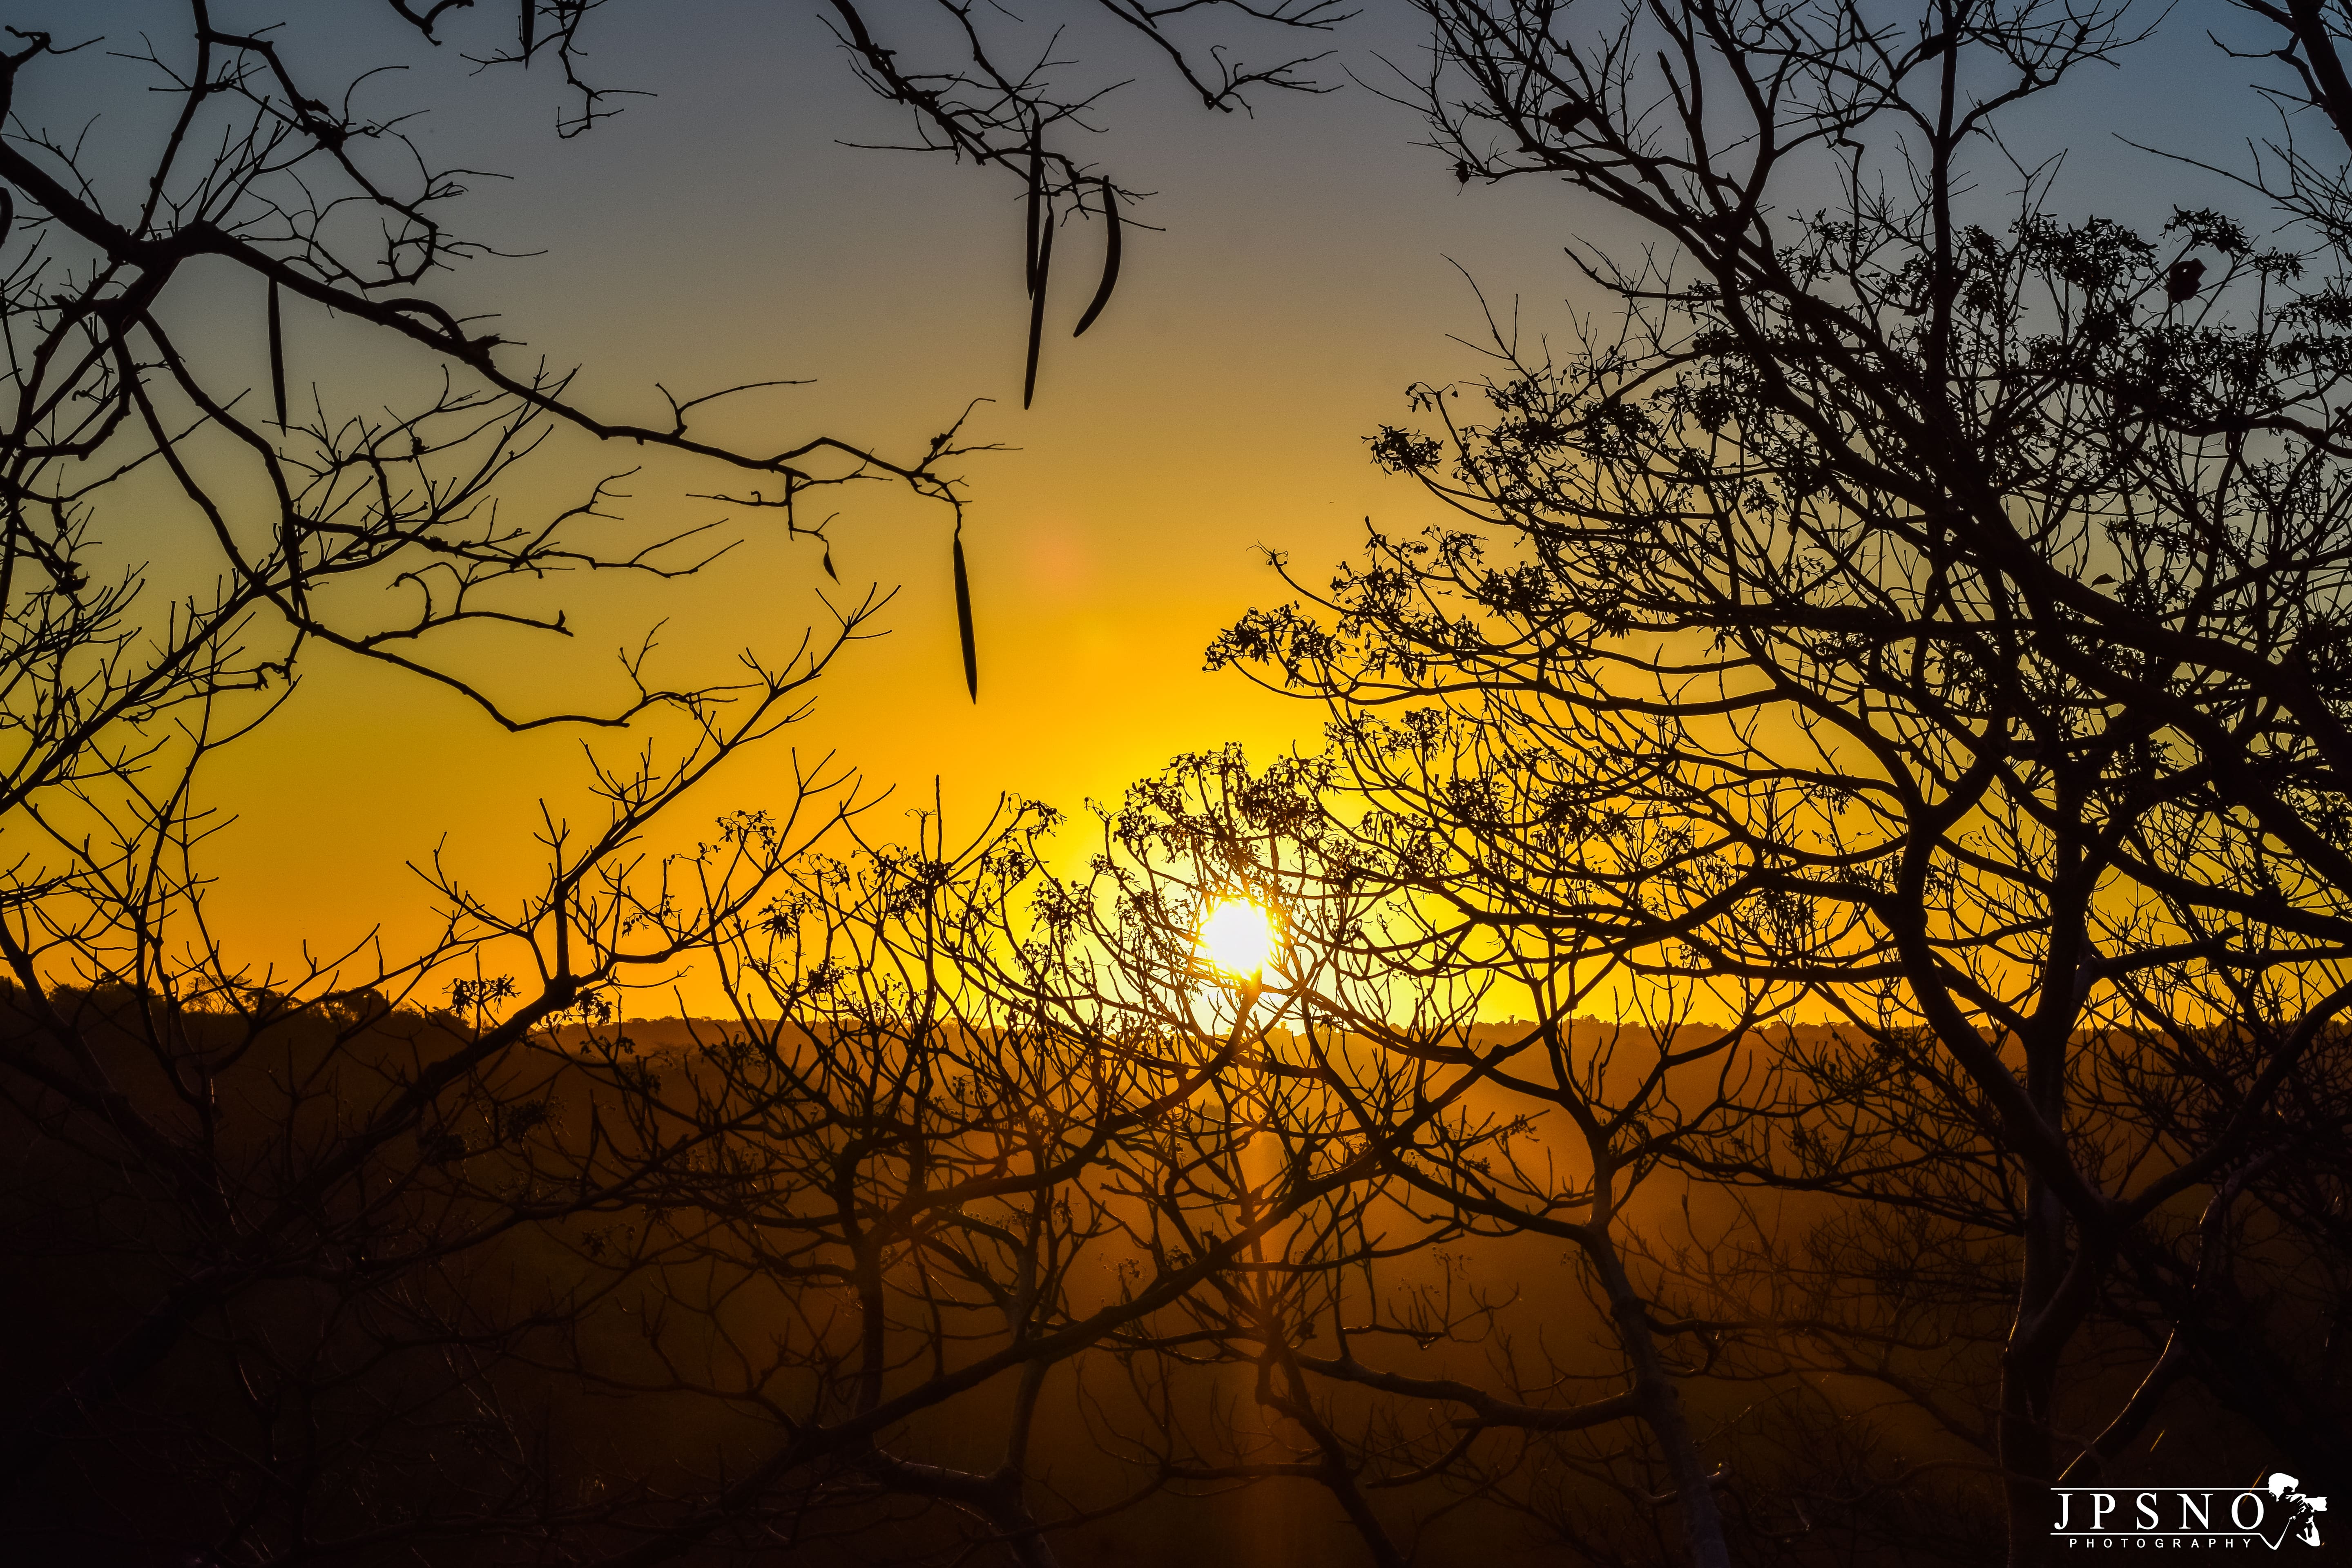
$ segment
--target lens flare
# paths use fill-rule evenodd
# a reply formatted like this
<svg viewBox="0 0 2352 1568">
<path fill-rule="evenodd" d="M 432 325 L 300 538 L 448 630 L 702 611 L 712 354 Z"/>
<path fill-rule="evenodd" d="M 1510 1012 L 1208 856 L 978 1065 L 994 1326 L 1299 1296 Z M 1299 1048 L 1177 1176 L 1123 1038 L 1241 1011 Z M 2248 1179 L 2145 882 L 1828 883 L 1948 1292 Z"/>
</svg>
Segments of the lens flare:
<svg viewBox="0 0 2352 1568">
<path fill-rule="evenodd" d="M 1199 940 L 1202 950 L 1216 967 L 1241 977 L 1263 971 L 1274 946 L 1274 932 L 1265 911 L 1254 902 L 1243 900 L 1228 900 L 1217 905 L 1202 923 Z"/>
</svg>

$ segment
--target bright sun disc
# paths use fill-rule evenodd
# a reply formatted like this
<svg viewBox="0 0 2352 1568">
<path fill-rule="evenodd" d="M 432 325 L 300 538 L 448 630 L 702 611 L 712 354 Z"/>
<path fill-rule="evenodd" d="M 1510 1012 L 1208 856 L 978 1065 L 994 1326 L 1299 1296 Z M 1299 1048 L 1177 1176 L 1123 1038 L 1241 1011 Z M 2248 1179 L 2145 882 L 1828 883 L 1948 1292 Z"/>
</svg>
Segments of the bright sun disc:
<svg viewBox="0 0 2352 1568">
<path fill-rule="evenodd" d="M 1255 904 L 1240 899 L 1221 902 L 1202 922 L 1199 942 L 1212 962 L 1223 970 L 1235 974 L 1251 974 L 1263 971 L 1273 948 L 1274 936 L 1266 913 Z"/>
</svg>

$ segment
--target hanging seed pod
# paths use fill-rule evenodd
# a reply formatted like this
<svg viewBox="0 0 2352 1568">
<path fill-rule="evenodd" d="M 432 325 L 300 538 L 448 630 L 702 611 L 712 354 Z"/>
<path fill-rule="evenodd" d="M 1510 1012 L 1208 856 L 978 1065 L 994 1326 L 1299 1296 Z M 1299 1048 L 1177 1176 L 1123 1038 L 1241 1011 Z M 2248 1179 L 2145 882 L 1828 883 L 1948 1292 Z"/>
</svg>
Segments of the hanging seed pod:
<svg viewBox="0 0 2352 1568">
<path fill-rule="evenodd" d="M 268 285 L 267 306 L 267 327 L 273 398 L 276 421 L 282 432 L 287 428 L 288 410 L 279 289 L 278 282 L 273 279 Z"/>
<path fill-rule="evenodd" d="M 520 0 L 519 31 L 521 57 L 526 66 L 533 50 L 535 39 L 535 26 L 538 0 Z"/>
<path fill-rule="evenodd" d="M 1110 299 L 1118 279 L 1121 258 L 1122 233 L 1117 196 L 1108 178 L 1099 181 L 1107 226 L 1107 244 L 1104 270 L 1097 290 L 1074 330 L 1073 338 L 1082 335 L 1093 324 Z"/>
<path fill-rule="evenodd" d="M 1027 291 L 1033 297 L 1039 291 L 1042 281 L 1040 253 L 1041 238 L 1041 216 L 1050 216 L 1045 213 L 1044 166 L 1041 144 L 1034 137 L 1030 148 L 1026 215 L 1025 273 Z"/>
<path fill-rule="evenodd" d="M 972 701 L 977 702 L 977 678 L 976 644 L 966 563 L 959 525 L 952 545 L 952 566 L 961 646 L 968 691 Z"/>
<path fill-rule="evenodd" d="M 1053 216 L 1049 204 L 1037 251 L 1036 277 L 1033 292 L 1024 395 L 1024 409 L 1031 406 L 1038 367 L 1054 226 Z"/>
<path fill-rule="evenodd" d="M 822 567 L 828 578 L 837 583 L 839 580 L 830 555 L 829 544 L 824 551 L 821 562 Z"/>
</svg>

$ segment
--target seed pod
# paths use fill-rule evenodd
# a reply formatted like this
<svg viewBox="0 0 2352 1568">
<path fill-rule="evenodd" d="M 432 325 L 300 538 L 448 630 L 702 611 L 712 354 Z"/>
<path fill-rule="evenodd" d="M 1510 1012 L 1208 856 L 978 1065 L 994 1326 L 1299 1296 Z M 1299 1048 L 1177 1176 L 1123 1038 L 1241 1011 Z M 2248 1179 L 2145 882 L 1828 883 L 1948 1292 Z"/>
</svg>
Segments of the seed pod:
<svg viewBox="0 0 2352 1568">
<path fill-rule="evenodd" d="M 1040 240 L 1037 248 L 1037 261 L 1032 301 L 1024 395 L 1024 409 L 1031 406 L 1038 367 L 1054 226 L 1050 204 L 1046 209 Z"/>
<path fill-rule="evenodd" d="M 282 433 L 288 426 L 288 410 L 279 289 L 275 279 L 269 280 L 267 302 L 267 329 L 273 396 L 276 420 Z"/>
<path fill-rule="evenodd" d="M 1045 213 L 1044 168 L 1041 144 L 1033 139 L 1028 176 L 1026 219 L 1025 275 L 1028 292 L 1034 297 L 1042 285 L 1042 268 L 1040 256 L 1042 216 L 1050 223 L 1050 214 Z"/>
<path fill-rule="evenodd" d="M 536 14 L 538 0 L 520 0 L 520 7 L 519 29 L 521 57 L 526 64 L 534 48 Z"/>
<path fill-rule="evenodd" d="M 976 644 L 966 563 L 959 525 L 952 545 L 953 576 L 961 653 L 968 690 L 972 701 L 977 702 L 977 678 Z"/>
<path fill-rule="evenodd" d="M 1118 279 L 1121 258 L 1122 232 L 1116 195 L 1108 180 L 1104 178 L 1100 183 L 1108 230 L 1104 272 L 1097 292 L 1074 330 L 1073 338 L 1082 335 L 1094 322 L 1110 299 Z"/>
</svg>

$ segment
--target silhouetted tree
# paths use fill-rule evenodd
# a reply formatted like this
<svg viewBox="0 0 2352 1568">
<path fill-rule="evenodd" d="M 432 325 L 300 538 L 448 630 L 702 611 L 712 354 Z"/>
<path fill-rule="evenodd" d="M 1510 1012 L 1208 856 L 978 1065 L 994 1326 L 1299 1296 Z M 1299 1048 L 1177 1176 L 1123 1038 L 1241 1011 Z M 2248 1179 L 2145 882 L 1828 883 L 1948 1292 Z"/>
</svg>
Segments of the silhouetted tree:
<svg viewBox="0 0 2352 1568">
<path fill-rule="evenodd" d="M 0 878 L 0 1094 L 11 1152 L 5 1247 L 34 1268 L 37 1331 L 11 1344 L 3 1485 L 22 1540 L 72 1556 L 115 1534 L 226 1563 L 480 1552 L 618 1521 L 644 1498 L 563 1444 L 543 1366 L 600 1304 L 550 1238 L 676 1180 L 718 1133 L 610 1152 L 598 1118 L 624 1114 L 563 1035 L 749 917 L 778 867 L 856 807 L 842 772 L 821 765 L 782 790 L 722 896 L 681 906 L 647 837 L 730 758 L 802 714 L 813 683 L 879 606 L 879 591 L 814 612 L 818 626 L 720 675 L 661 676 L 649 635 L 606 701 L 541 710 L 474 638 L 488 633 L 545 646 L 572 630 L 554 586 L 584 573 L 688 576 L 725 545 L 704 529 L 628 523 L 600 446 L 649 448 L 794 535 L 824 535 L 803 506 L 812 490 L 886 480 L 960 517 L 961 423 L 903 456 L 820 431 L 751 451 L 706 436 L 708 405 L 777 382 L 674 398 L 647 423 L 591 408 L 562 372 L 446 301 L 444 279 L 487 251 L 456 222 L 469 176 L 432 161 L 380 59 L 332 81 L 316 73 L 310 29 L 248 25 L 244 9 L 189 0 L 177 32 L 121 40 L 14 32 L 0 58 L 0 303 L 10 395 L 0 433 L 0 820 L 11 851 Z M 550 813 L 545 881 L 514 908 L 475 895 L 455 865 L 431 868 L 448 916 L 441 941 L 392 954 L 374 942 L 275 967 L 248 964 L 207 924 L 206 759 L 265 720 L 320 644 L 451 690 L 510 731 L 558 725 L 649 732 L 636 754 L 591 761 L 600 818 L 577 830 Z M 820 14 L 856 69 L 961 155 L 1013 169 L 1031 190 L 1032 293 L 1043 295 L 1047 234 L 1083 205 L 1108 218 L 1121 194 L 1063 145 L 1098 93 L 1057 96 L 1019 24 L 943 5 L 877 29 L 845 4 Z M 503 10 L 387 1 L 426 40 L 483 28 L 470 64 L 501 76 L 552 59 L 576 90 L 564 135 L 609 119 L 623 89 L 584 79 L 579 37 L 598 0 L 530 0 Z M 1180 12 L 1106 6 L 1228 110 L 1253 86 L 1306 85 L 1295 66 L 1226 70 L 1171 35 Z M 130 139 L 101 153 L 41 121 L 55 93 L 122 110 Z M 576 464 L 568 501 L 519 499 L 519 464 Z M 1233 13 L 1286 31 L 1337 20 L 1314 6 Z M 344 348 L 324 365 L 304 342 L 331 312 Z"/>
<path fill-rule="evenodd" d="M 1192 1481 L 1311 1480 L 1328 1489 L 1380 1563 L 1403 1563 L 1435 1516 L 1424 1501 L 1376 1507 L 1381 1494 L 1436 1481 L 1483 1502 L 1537 1510 L 1528 1491 L 1564 1467 L 1578 1477 L 1571 1512 L 1592 1512 L 1594 1489 L 1636 1505 L 1629 1519 L 1580 1519 L 1563 1537 L 1595 1561 L 1612 1561 L 1613 1533 L 1706 1563 L 1728 1561 L 1700 1446 L 1677 1385 L 1713 1357 L 1709 1326 L 1658 1308 L 1633 1218 L 1647 1183 L 1685 1145 L 1732 1137 L 1751 1114 L 1737 1095 L 1735 1047 L 1790 991 L 1759 986 L 1736 1024 L 1697 1023 L 1692 985 L 1625 993 L 1623 956 L 1564 925 L 1496 945 L 1465 931 L 1454 910 L 1490 893 L 1476 864 L 1383 800 L 1348 813 L 1343 755 L 1253 771 L 1233 751 L 1182 759 L 1109 813 L 1093 876 L 1063 905 L 1139 1009 L 1184 994 L 1173 963 L 1218 900 L 1244 897 L 1276 913 L 1282 940 L 1265 973 L 1265 1003 L 1278 1004 L 1256 1080 L 1221 1087 L 1222 1134 L 1236 1171 L 1286 1169 L 1306 1184 L 1346 1160 L 1366 1168 L 1281 1238 L 1181 1303 L 1188 1328 L 1171 1342 L 1131 1336 L 1130 1359 L 1147 1361 L 1172 1472 Z M 1179 1368 L 1200 1363 L 1253 1368 L 1259 1421 L 1209 1421 L 1197 1397 L 1185 1419 Z M 1565 1247 L 1573 1265 L 1517 1292 L 1468 1270 L 1495 1258 L 1556 1256 Z M 1580 1291 L 1599 1345 L 1581 1356 L 1552 1342 L 1546 1321 Z M 1230 1226 L 1256 1214 L 1248 1184 L 1234 1178 Z M 1522 852 L 1511 876 L 1537 875 Z"/>
<path fill-rule="evenodd" d="M 2153 239 L 2103 217 L 2060 218 L 2048 171 L 2012 170 L 2023 197 L 2004 211 L 1988 196 L 2005 118 L 2136 40 L 2122 6 L 1938 3 L 1919 21 L 1851 5 L 1601 6 L 1431 2 L 1434 63 L 1412 92 L 1462 179 L 1555 178 L 1642 223 L 1672 251 L 1572 252 L 1624 308 L 1557 362 L 1497 330 L 1488 384 L 1415 394 L 1430 428 L 1382 431 L 1372 453 L 1465 516 L 1416 539 L 1383 538 L 1308 604 L 1251 616 L 1213 651 L 1332 704 L 1342 792 L 1432 847 L 1395 881 L 1428 902 L 1465 963 L 1537 939 L 1598 942 L 1654 983 L 1801 993 L 1838 1028 L 1807 1049 L 1754 1041 L 1770 1068 L 1731 1137 L 1684 1137 L 1674 1155 L 1707 1177 L 1828 1190 L 1950 1217 L 1978 1238 L 2005 1237 L 2015 1274 L 1990 1437 L 2009 1492 L 2012 1562 L 2046 1551 L 2045 1489 L 2067 1465 L 2104 1309 L 2164 1326 L 2091 1430 L 2113 1461 L 2184 1370 L 2306 1472 L 2345 1474 L 2340 1391 L 2307 1373 L 2336 1313 L 2337 1267 L 2267 1274 L 2232 1237 L 2248 1205 L 2340 1136 L 2346 918 L 2336 751 L 2345 476 L 2336 447 L 2344 318 L 2336 256 L 2260 249 L 2228 215 L 2185 211 Z"/>
</svg>

